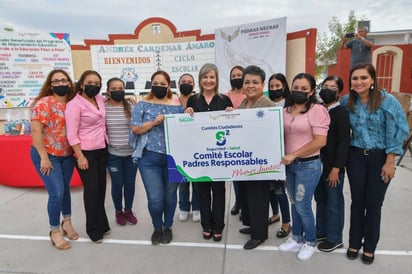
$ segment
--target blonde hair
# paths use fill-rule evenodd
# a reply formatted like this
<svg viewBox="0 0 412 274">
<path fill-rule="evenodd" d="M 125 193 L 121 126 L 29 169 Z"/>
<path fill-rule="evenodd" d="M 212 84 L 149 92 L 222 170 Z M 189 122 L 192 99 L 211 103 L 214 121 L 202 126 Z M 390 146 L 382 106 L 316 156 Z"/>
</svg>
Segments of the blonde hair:
<svg viewBox="0 0 412 274">
<path fill-rule="evenodd" d="M 201 84 L 201 79 L 208 73 L 213 70 L 214 72 L 215 70 L 216 78 L 216 85 L 214 90 L 215 94 L 221 97 L 221 95 L 218 90 L 219 82 L 218 69 L 216 65 L 211 63 L 205 63 L 201 68 L 199 72 L 199 78 L 198 76 L 199 84 L 199 93 L 198 93 L 192 96 L 197 96 L 198 99 L 201 95 L 203 95 L 204 90 L 202 85 Z"/>
</svg>

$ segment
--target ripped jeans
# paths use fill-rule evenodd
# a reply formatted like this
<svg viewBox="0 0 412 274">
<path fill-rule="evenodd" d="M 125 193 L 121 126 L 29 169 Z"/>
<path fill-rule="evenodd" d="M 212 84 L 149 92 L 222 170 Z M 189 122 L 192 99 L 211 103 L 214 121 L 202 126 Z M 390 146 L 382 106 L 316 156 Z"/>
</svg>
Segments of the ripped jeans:
<svg viewBox="0 0 412 274">
<path fill-rule="evenodd" d="M 312 201 L 314 194 L 316 188 L 321 175 L 321 163 L 320 158 L 308 161 L 300 162 L 296 160 L 291 164 L 286 166 L 286 187 L 291 201 L 292 223 L 292 229 L 293 239 L 298 242 L 305 242 L 311 246 L 316 246 L 316 231 L 314 214 L 312 208 Z"/>
<path fill-rule="evenodd" d="M 113 201 L 114 206 L 116 211 L 127 210 L 132 210 L 135 194 L 135 185 L 137 169 L 137 165 L 133 163 L 133 159 L 129 156 L 119 156 L 108 153 L 108 161 L 107 163 L 109 172 L 111 179 L 111 193 Z M 123 204 L 123 197 L 124 199 L 124 207 Z"/>
</svg>

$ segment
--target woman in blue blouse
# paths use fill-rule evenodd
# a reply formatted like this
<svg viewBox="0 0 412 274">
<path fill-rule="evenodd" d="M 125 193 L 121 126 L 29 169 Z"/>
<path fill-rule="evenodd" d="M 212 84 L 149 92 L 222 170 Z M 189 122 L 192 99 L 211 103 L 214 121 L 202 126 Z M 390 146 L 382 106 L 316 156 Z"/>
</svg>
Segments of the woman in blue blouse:
<svg viewBox="0 0 412 274">
<path fill-rule="evenodd" d="M 172 100 L 172 92 L 170 88 L 170 76 L 164 71 L 156 71 L 151 78 L 151 83 L 152 87 L 150 93 L 141 101 L 137 103 L 133 112 L 131 122 L 132 132 L 139 137 L 137 139 L 136 149 L 132 156 L 139 164 L 139 169 L 147 195 L 149 212 L 151 216 L 154 229 L 151 239 L 153 245 L 157 245 L 161 243 L 166 244 L 170 243 L 172 239 L 172 228 L 174 215 L 177 203 L 177 190 L 178 184 L 168 182 L 168 172 L 165 141 L 164 124 L 165 114 L 183 113 L 183 107 L 178 103 Z"/>
<path fill-rule="evenodd" d="M 400 104 L 396 98 L 379 88 L 374 67 L 370 64 L 358 64 L 350 72 L 350 93 L 342 98 L 341 104 L 348 109 L 351 128 L 352 129 L 351 144 L 347 166 L 347 171 L 351 192 L 351 208 L 349 242 L 349 247 L 347 251 L 347 257 L 353 260 L 357 258 L 359 250 L 363 245 L 363 252 L 362 261 L 366 264 L 371 264 L 374 259 L 374 254 L 380 235 L 381 209 L 388 185 L 395 175 L 395 155 L 401 154 L 403 141 L 407 138 L 409 131 L 405 115 Z"/>
</svg>

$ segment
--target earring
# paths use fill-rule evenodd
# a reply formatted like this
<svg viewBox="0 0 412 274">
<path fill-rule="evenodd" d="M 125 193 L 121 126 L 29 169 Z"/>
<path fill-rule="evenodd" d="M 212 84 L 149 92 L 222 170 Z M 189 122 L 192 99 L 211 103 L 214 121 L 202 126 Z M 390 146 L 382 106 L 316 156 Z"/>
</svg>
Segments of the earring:
<svg viewBox="0 0 412 274">
<path fill-rule="evenodd" d="M 370 88 L 370 90 L 374 90 L 374 85 L 372 84 Z"/>
</svg>

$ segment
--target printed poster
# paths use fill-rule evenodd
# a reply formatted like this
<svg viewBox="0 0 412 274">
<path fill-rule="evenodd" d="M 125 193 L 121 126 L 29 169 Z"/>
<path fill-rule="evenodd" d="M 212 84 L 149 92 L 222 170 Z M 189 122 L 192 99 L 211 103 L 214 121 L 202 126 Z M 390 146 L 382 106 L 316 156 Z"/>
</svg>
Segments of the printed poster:
<svg viewBox="0 0 412 274">
<path fill-rule="evenodd" d="M 219 69 L 219 90 L 225 92 L 231 89 L 230 82 L 230 70 L 235 66 L 240 66 L 245 67 L 251 65 L 257 65 L 265 71 L 267 80 L 273 73 L 281 73 L 285 74 L 286 70 L 286 17 L 275 19 L 221 28 L 215 30 L 216 64 Z"/>
<path fill-rule="evenodd" d="M 72 62 L 69 33 L 28 33 L 13 31 L 7 32 L 0 32 L 0 108 L 29 107 L 32 101 L 38 94 L 49 72 L 54 69 L 61 69 L 66 71 L 74 81 L 73 74 Z"/>
<path fill-rule="evenodd" d="M 260 108 L 236 110 L 230 112 L 220 111 L 196 113 L 192 116 L 185 114 L 166 115 L 165 124 L 166 143 L 169 173 L 169 179 L 170 183 L 183 182 L 197 182 L 235 180 L 241 181 L 268 180 L 285 180 L 285 174 L 284 165 L 280 164 L 281 158 L 284 154 L 283 131 L 283 113 L 281 107 L 273 107 L 269 108 Z"/>
</svg>

